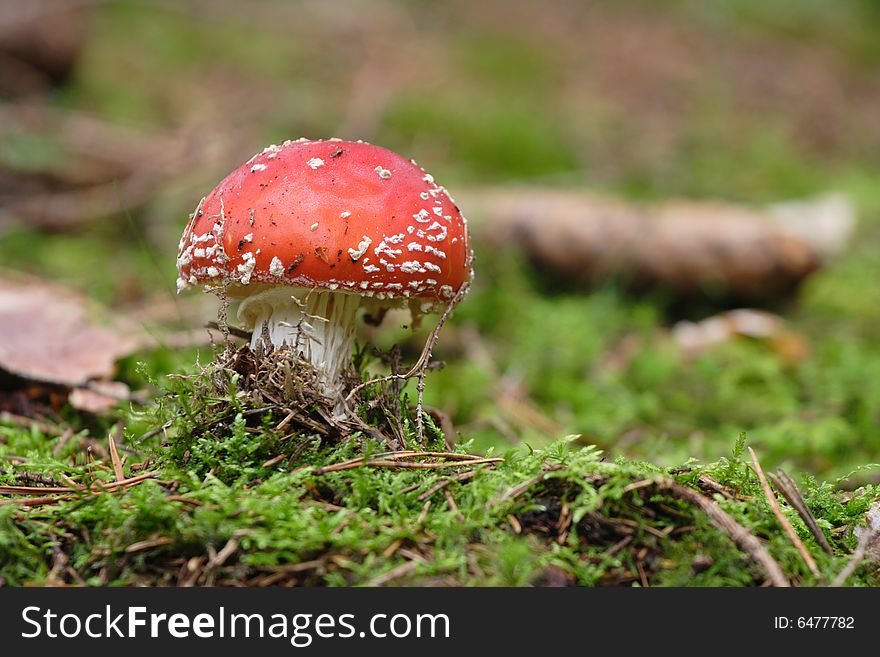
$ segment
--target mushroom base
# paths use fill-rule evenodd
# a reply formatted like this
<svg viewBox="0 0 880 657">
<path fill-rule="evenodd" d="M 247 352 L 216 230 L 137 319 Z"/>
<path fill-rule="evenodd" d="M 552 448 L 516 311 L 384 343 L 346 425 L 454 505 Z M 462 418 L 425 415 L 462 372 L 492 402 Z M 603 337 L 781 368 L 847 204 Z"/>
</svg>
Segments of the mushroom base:
<svg viewBox="0 0 880 657">
<path fill-rule="evenodd" d="M 251 349 L 256 351 L 261 341 L 268 342 L 268 347 L 277 348 L 287 346 L 293 348 L 315 368 L 325 396 L 341 401 L 336 413 L 342 413 L 341 398 L 344 391 L 343 374 L 351 362 L 356 323 L 356 314 L 361 300 L 359 296 L 338 291 L 284 287 L 267 289 L 243 300 L 238 310 L 238 317 L 252 332 Z"/>
</svg>

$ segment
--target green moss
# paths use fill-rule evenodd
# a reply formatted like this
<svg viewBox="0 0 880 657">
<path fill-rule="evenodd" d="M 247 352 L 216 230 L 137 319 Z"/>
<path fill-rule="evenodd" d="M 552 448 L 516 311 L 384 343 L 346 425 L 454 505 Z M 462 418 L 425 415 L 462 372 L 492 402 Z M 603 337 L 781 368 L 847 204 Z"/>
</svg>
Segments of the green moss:
<svg viewBox="0 0 880 657">
<path fill-rule="evenodd" d="M 575 170 L 577 161 L 576 155 L 559 124 L 547 120 L 546 112 L 553 110 L 534 104 L 532 100 L 519 95 L 496 98 L 475 93 L 473 97 L 439 97 L 427 90 L 419 90 L 396 99 L 385 115 L 380 135 L 382 141 L 405 151 L 410 150 L 406 145 L 417 140 L 425 151 L 445 151 L 457 167 L 442 179 L 490 182 L 511 178 L 525 178 Z"/>
<path fill-rule="evenodd" d="M 703 466 L 693 461 L 671 470 L 622 458 L 610 462 L 595 447 L 577 447 L 570 437 L 539 450 L 522 448 L 504 453 L 504 463 L 477 471 L 464 481 L 446 481 L 449 475 L 469 469 L 467 464 L 443 471 L 365 467 L 326 473 L 321 467 L 382 449 L 370 441 L 349 440 L 333 448 L 302 435 L 296 459 L 263 464 L 268 453 L 280 447 L 267 423 L 258 441 L 250 432 L 240 409 L 231 419 L 191 435 L 199 394 L 186 400 L 172 395 L 154 411 L 157 421 L 182 409 L 164 435 L 127 444 L 150 455 L 156 477 L 117 493 L 90 494 L 22 511 L 13 504 L 0 507 L 0 576 L 8 584 L 42 584 L 61 553 L 80 577 L 91 584 L 179 583 L 181 559 L 192 559 L 201 582 L 264 583 L 266 577 L 303 584 L 368 584 L 415 558 L 414 564 L 392 581 L 399 584 L 527 585 L 560 578 L 569 583 L 600 585 L 648 582 L 665 585 L 756 585 L 765 575 L 699 511 L 652 488 L 650 481 L 668 471 L 682 484 L 699 489 L 701 476 L 710 475 L 736 498 L 715 497 L 726 511 L 766 543 L 787 574 L 805 585 L 820 583 L 806 571 L 796 550 L 782 533 L 752 473 L 742 459 L 744 435 L 731 456 Z M 816 558 L 826 580 L 841 568 L 853 546 L 849 528 L 863 522 L 866 509 L 880 498 L 878 487 L 866 486 L 848 498 L 835 486 L 807 478 L 803 485 L 805 499 L 838 550 L 833 557 L 823 554 L 791 509 L 786 509 Z M 49 477 L 65 475 L 84 482 L 112 479 L 112 473 L 84 461 L 73 468 L 53 451 L 60 438 L 11 427 L 0 427 L 0 455 L 24 455 L 25 464 L 5 466 L 0 483 L 14 483 L 24 472 Z M 211 556 L 231 542 L 232 550 L 223 565 L 204 570 Z M 853 583 L 874 584 L 876 575 L 868 568 L 858 571 Z M 711 563 L 694 573 L 694 561 L 708 558 Z M 187 378 L 173 383 L 175 395 L 181 394 Z M 449 498 L 436 487 L 445 482 Z"/>
<path fill-rule="evenodd" d="M 430 27 L 431 52 L 441 79 L 408 79 L 377 112 L 375 133 L 362 136 L 416 157 L 450 187 L 520 179 L 582 182 L 635 197 L 703 196 L 759 203 L 839 189 L 855 201 L 861 223 L 854 245 L 812 278 L 780 312 L 810 350 L 807 359 L 793 362 L 770 343 L 737 339 L 690 359 L 668 337 L 676 309 L 663 293 L 633 298 L 612 282 L 590 292 L 559 288 L 516 254 L 480 247 L 476 286 L 444 332 L 436 352 L 447 368 L 429 373 L 426 402 L 449 413 L 463 437 L 459 452 L 504 454 L 505 462 L 447 487 L 456 509 L 441 492 L 419 499 L 453 472 L 366 469 L 320 474 L 314 468 L 380 449 L 371 439 L 330 446 L 311 434 L 276 435 L 277 417 L 252 418 L 235 394 L 223 398 L 229 412 L 207 429 L 201 421 L 205 398 L 184 375 L 210 351 L 159 349 L 122 360 L 118 376 L 156 401 L 157 408 L 120 407 L 114 417 L 96 420 L 65 410 L 58 419 L 73 434 L 66 437 L 0 424 L 0 484 L 21 484 L 26 474 L 65 481 L 111 480 L 109 469 L 89 461 L 86 437 L 103 441 L 115 420 L 122 421 L 130 462 L 151 461 L 157 477 L 123 492 L 92 495 L 28 509 L 0 504 L 0 575 L 7 584 L 45 583 L 61 552 L 88 584 L 176 583 L 187 559 L 201 562 L 202 581 L 334 585 L 371 583 L 419 554 L 416 564 L 392 583 L 510 585 L 560 582 L 587 585 L 640 583 L 640 567 L 652 585 L 756 585 L 764 578 L 754 563 L 702 514 L 678 500 L 632 484 L 664 473 L 695 489 L 706 474 L 730 489 L 734 498 L 714 495 L 725 510 L 762 540 L 789 575 L 804 585 L 828 582 L 842 567 L 855 544 L 851 529 L 878 498 L 876 462 L 880 453 L 880 259 L 880 192 L 876 154 L 848 136 L 829 154 L 806 147 L 792 133 L 783 112 L 743 116 L 733 83 L 725 74 L 686 90 L 693 101 L 662 157 L 640 151 L 647 123 L 635 116 L 615 114 L 601 98 L 574 106 L 561 61 L 578 55 L 499 23 L 438 32 L 443 14 L 400 4 Z M 257 129 L 268 142 L 307 134 L 331 136 L 349 110 L 346 94 L 362 51 L 347 42 L 333 49 L 319 28 L 294 37 L 219 13 L 201 22 L 182 9 L 116 1 L 96 7 L 91 38 L 73 80 L 53 97 L 54 104 L 137 127 L 173 125 L 201 112 L 203 72 L 213 70 L 271 89 L 272 106 Z M 182 220 L 199 194 L 168 193 L 175 180 L 139 216 L 102 218 L 75 234 L 47 234 L 25 225 L 3 227 L 0 263 L 77 287 L 110 306 L 173 293 L 173 250 Z M 673 2 L 652 10 L 698 22 L 741 45 L 755 35 L 837 49 L 840 66 L 855 70 L 877 59 L 875 2 L 772 3 L 738 0 L 732 3 Z M 782 506 L 823 572 L 817 581 L 808 572 L 771 513 L 739 446 L 731 456 L 731 445 L 744 430 L 768 470 L 781 466 L 798 477 L 804 497 L 836 551 L 825 556 L 792 509 Z M 43 172 L 68 153 L 50 135 L 4 135 L 0 161 L 17 172 Z M 398 341 L 412 363 L 425 337 L 383 328 L 375 337 L 384 349 Z M 238 545 L 223 565 L 205 573 L 210 556 L 228 545 Z M 863 566 L 850 583 L 876 586 L 877 573 Z M 572 519 L 566 535 L 557 528 L 566 513 Z M 504 493 L 532 481 L 515 499 Z M 229 94 L 230 107 L 248 100 Z M 412 440 L 412 416 L 404 424 Z"/>
</svg>

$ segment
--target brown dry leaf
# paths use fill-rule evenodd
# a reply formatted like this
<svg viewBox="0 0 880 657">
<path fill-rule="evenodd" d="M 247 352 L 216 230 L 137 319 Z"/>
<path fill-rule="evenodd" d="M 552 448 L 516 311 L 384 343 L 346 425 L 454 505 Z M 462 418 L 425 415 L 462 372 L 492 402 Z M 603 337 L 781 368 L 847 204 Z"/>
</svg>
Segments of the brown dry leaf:
<svg viewBox="0 0 880 657">
<path fill-rule="evenodd" d="M 88 387 L 74 388 L 70 393 L 68 401 L 74 408 L 91 413 L 98 414 L 108 413 L 113 410 L 120 401 L 130 399 L 131 391 L 125 383 L 117 381 L 92 381 Z"/>
<path fill-rule="evenodd" d="M 75 293 L 34 278 L 0 271 L 0 369 L 22 378 L 73 387 L 85 386 L 90 380 L 108 378 L 114 374 L 116 360 L 137 348 L 139 342 L 133 337 L 124 335 L 107 325 L 99 325 L 93 318 L 101 313 L 95 304 Z"/>
<path fill-rule="evenodd" d="M 738 337 L 746 337 L 766 341 L 779 356 L 790 362 L 799 362 L 809 355 L 809 344 L 804 337 L 786 328 L 785 321 L 777 315 L 766 311 L 745 308 L 720 313 L 697 322 L 687 321 L 680 321 L 672 328 L 672 335 L 677 344 L 689 355 L 695 355 L 715 345 L 729 341 Z"/>
<path fill-rule="evenodd" d="M 517 245 L 537 267 L 571 285 L 589 286 L 604 278 L 620 278 L 638 287 L 659 286 L 686 294 L 703 294 L 708 290 L 722 290 L 728 294 L 751 299 L 771 299 L 794 289 L 804 278 L 819 268 L 828 256 L 842 249 L 851 235 L 855 221 L 852 208 L 844 198 L 833 196 L 761 209 L 721 202 L 671 201 L 655 205 L 642 205 L 581 191 L 522 187 L 474 190 L 460 198 L 462 205 L 474 218 L 473 230 L 477 240 L 485 244 Z"/>
</svg>

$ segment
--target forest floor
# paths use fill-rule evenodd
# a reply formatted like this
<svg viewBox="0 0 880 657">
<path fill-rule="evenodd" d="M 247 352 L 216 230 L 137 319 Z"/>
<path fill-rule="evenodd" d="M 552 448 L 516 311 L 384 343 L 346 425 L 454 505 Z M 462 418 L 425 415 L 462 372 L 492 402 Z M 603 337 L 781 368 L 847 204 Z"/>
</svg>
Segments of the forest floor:
<svg viewBox="0 0 880 657">
<path fill-rule="evenodd" d="M 138 350 L 120 361 L 116 377 L 137 394 L 100 416 L 74 411 L 44 390 L 3 378 L 0 395 L 0 585 L 637 585 L 641 586 L 880 585 L 875 547 L 880 484 L 880 150 L 879 16 L 872 2 L 780 2 L 688 3 L 559 3 L 556 12 L 538 12 L 539 2 L 462 2 L 427 8 L 394 2 L 342 12 L 267 3 L 245 16 L 236 4 L 100 2 L 77 74 L 44 105 L 54 125 L 0 134 L 0 162 L 5 173 L 28 178 L 40 193 L 61 194 L 138 167 L 101 153 L 84 162 L 72 146 L 87 114 L 116 127 L 139 155 L 169 144 L 135 184 L 108 184 L 104 196 L 63 196 L 65 215 L 49 226 L 0 213 L 0 265 L 79 290 L 164 341 L 171 335 L 197 338 Z M 427 444 L 416 444 L 413 383 L 396 392 L 375 386 L 368 393 L 394 406 L 409 452 L 392 454 L 374 437 L 357 433 L 340 443 L 319 431 L 284 431 L 278 409 L 257 413 L 240 391 L 212 389 L 201 366 L 215 358 L 199 328 L 215 314 L 214 297 L 174 296 L 174 254 L 188 211 L 226 172 L 267 143 L 301 135 L 360 137 L 413 156 L 451 190 L 511 181 L 558 187 L 586 185 L 638 201 L 670 197 L 723 198 L 752 205 L 837 191 L 851 199 L 859 216 L 857 240 L 796 292 L 766 306 L 785 321 L 787 341 L 735 338 L 692 355 L 676 347 L 669 330 L 677 320 L 703 318 L 726 307 L 712 296 L 684 308 L 668 290 L 633 295 L 611 281 L 592 290 L 557 289 L 517 253 L 477 249 L 476 283 L 442 333 L 434 356 L 445 365 L 427 373 Z M 430 325 L 419 331 L 365 328 L 361 376 L 388 373 L 380 354 L 398 345 L 404 363 L 416 362 Z M 1 180 L 3 199 L 22 187 Z"/>
</svg>

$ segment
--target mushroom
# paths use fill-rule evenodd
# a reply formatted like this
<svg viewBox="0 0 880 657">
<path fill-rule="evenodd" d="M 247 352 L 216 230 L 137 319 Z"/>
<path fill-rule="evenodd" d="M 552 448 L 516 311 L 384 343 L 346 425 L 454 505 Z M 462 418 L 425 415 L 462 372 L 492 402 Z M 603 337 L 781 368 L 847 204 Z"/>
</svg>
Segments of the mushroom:
<svg viewBox="0 0 880 657">
<path fill-rule="evenodd" d="M 314 366 L 325 395 L 339 400 L 343 391 L 343 375 L 351 360 L 357 310 L 363 305 L 373 315 L 392 307 L 409 307 L 415 317 L 447 307 L 472 277 L 472 254 L 465 219 L 446 190 L 414 162 L 384 148 L 362 142 L 302 139 L 269 146 L 228 175 L 197 207 L 179 241 L 177 291 L 198 285 L 223 286 L 230 299 L 240 299 L 238 317 L 252 333 L 252 350 L 264 339 L 270 348 L 292 347 Z"/>
</svg>

